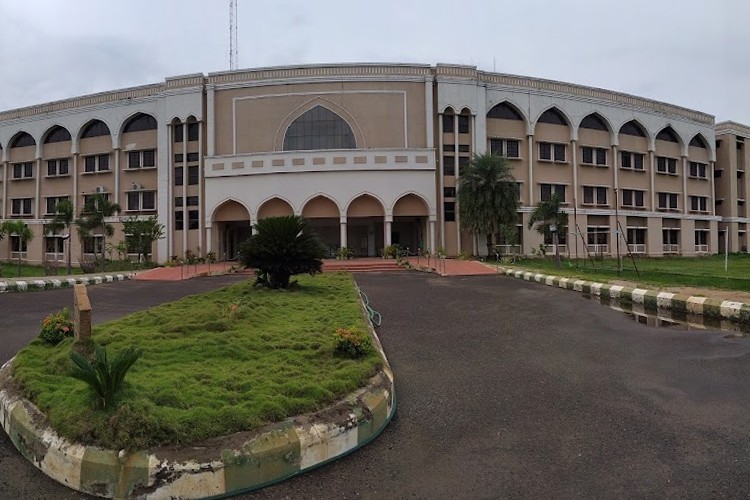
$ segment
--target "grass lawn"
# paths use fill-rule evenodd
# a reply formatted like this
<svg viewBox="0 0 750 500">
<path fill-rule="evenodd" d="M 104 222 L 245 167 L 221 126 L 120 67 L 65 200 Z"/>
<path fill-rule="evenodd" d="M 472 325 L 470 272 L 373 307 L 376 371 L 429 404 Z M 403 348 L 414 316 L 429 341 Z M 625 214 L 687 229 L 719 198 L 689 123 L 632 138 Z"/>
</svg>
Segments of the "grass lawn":
<svg viewBox="0 0 750 500">
<path fill-rule="evenodd" d="M 561 269 L 555 269 L 554 259 L 549 257 L 542 259 L 525 258 L 507 267 L 558 275 L 605 282 L 621 279 L 657 287 L 680 286 L 703 287 L 741 291 L 750 291 L 750 254 L 734 254 L 729 256 L 728 271 L 724 272 L 724 255 L 716 255 L 701 257 L 689 257 L 635 258 L 635 265 L 640 273 L 639 277 L 632 262 L 629 257 L 623 258 L 623 271 L 618 274 L 616 259 L 606 259 L 594 262 L 595 270 L 590 260 L 579 259 L 577 263 L 571 259 L 563 259 Z"/>
<path fill-rule="evenodd" d="M 18 266 L 16 262 L 10 261 L 0 262 L 0 278 L 18 278 Z M 43 266 L 21 264 L 21 277 L 45 277 L 45 271 Z M 61 263 L 59 267 L 57 276 L 62 276 L 66 275 L 66 267 L 64 263 Z M 77 267 L 73 267 L 71 270 L 73 274 L 81 274 L 81 269 Z"/>
<path fill-rule="evenodd" d="M 132 344 L 144 352 L 125 379 L 125 388 L 116 407 L 107 413 L 93 409 L 93 396 L 84 383 L 67 376 L 72 364 L 69 358 L 72 338 L 52 347 L 37 339 L 17 354 L 14 373 L 25 393 L 47 415 L 55 430 L 68 438 L 113 449 L 139 449 L 161 445 L 194 443 L 203 439 L 255 428 L 294 415 L 322 408 L 363 385 L 383 363 L 375 351 L 357 361 L 336 355 L 334 332 L 339 327 L 356 326 L 367 331 L 351 276 L 342 273 L 299 277 L 299 288 L 284 290 L 255 289 L 250 281 L 139 312 L 94 328 L 94 341 L 106 346 L 110 354 Z"/>
</svg>

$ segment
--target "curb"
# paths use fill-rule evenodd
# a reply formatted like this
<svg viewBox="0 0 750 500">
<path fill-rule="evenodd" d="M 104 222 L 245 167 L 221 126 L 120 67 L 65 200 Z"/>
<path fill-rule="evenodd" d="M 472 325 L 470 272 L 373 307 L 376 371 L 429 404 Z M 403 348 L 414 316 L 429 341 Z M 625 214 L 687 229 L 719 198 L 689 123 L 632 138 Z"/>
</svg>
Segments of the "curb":
<svg viewBox="0 0 750 500">
<path fill-rule="evenodd" d="M 130 272 L 109 274 L 90 275 L 57 279 L 58 278 L 30 279 L 27 280 L 15 279 L 11 281 L 0 281 L 0 293 L 37 291 L 72 287 L 75 284 L 94 285 L 132 279 L 136 273 Z"/>
<path fill-rule="evenodd" d="M 383 366 L 367 385 L 351 393 L 333 405 L 315 413 L 296 416 L 264 427 L 255 432 L 244 432 L 207 441 L 208 445 L 202 447 L 168 448 L 127 452 L 80 445 L 60 436 L 47 425 L 46 417 L 29 401 L 11 394 L 3 388 L 12 384 L 12 358 L 0 368 L 0 424 L 22 455 L 51 478 L 73 489 L 93 495 L 121 499 L 205 498 L 222 497 L 252 491 L 287 479 L 352 453 L 378 436 L 392 419 L 396 408 L 393 374 L 379 340 L 368 320 L 375 345 L 383 359 Z"/>
<path fill-rule="evenodd" d="M 674 293 L 627 287 L 543 274 L 508 268 L 498 267 L 498 273 L 516 278 L 588 294 L 600 297 L 604 299 L 617 299 L 643 305 L 644 307 L 652 309 L 671 309 L 676 312 L 699 315 L 712 319 L 727 320 L 744 323 L 750 321 L 750 304 L 733 301 L 694 296 L 679 295 Z"/>
</svg>

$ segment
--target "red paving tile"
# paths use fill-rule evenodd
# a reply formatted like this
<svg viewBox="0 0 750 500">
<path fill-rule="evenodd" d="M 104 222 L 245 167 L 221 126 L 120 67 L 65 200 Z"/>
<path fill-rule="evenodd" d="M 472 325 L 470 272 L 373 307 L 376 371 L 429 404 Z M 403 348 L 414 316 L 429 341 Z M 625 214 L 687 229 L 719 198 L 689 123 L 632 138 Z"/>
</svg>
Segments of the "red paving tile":
<svg viewBox="0 0 750 500">
<path fill-rule="evenodd" d="M 488 275 L 497 274 L 497 270 L 479 261 L 449 259 L 439 260 L 431 259 L 429 263 L 430 267 L 435 268 L 437 272 L 443 276 L 460 276 L 483 275 Z M 410 258 L 411 265 L 427 265 L 427 258 L 421 258 L 418 262 L 415 258 Z"/>
<path fill-rule="evenodd" d="M 200 276 L 205 276 L 213 274 L 223 274 L 229 271 L 233 266 L 237 266 L 237 263 L 225 262 L 219 262 L 221 263 L 190 265 L 171 267 L 160 267 L 136 273 L 135 280 L 166 281 L 179 281 Z"/>
</svg>

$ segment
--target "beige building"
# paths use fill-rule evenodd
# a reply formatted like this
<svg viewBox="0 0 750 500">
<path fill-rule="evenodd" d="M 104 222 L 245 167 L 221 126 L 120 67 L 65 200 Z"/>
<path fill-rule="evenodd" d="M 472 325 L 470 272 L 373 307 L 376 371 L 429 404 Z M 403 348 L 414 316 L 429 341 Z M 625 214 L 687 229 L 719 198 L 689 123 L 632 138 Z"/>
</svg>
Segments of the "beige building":
<svg viewBox="0 0 750 500">
<path fill-rule="evenodd" d="M 166 78 L 163 83 L 91 95 L 0 113 L 0 157 L 2 161 L 0 217 L 25 219 L 36 235 L 24 249 L 13 235 L 0 242 L 0 260 L 21 256 L 32 263 L 63 258 L 64 239 L 44 230 L 58 200 L 68 197 L 79 212 L 87 196 L 101 192 L 124 209 L 113 221 L 118 229 L 113 242 L 125 240 L 119 217 L 156 215 L 166 228 L 165 237 L 154 245 L 154 257 L 162 263 L 174 255 L 215 253 L 221 258 L 233 258 L 255 221 L 271 215 L 298 214 L 307 217 L 332 251 L 346 245 L 357 255 L 377 255 L 389 244 L 435 251 L 441 246 L 449 255 L 484 253 L 483 236 L 461 233 L 456 193 L 461 170 L 474 153 L 494 152 L 508 157 L 522 191 L 517 245 L 497 248 L 529 254 L 545 241 L 525 226 L 534 204 L 556 192 L 563 197 L 571 222 L 563 250 L 573 254 L 614 254 L 618 226 L 633 252 L 650 255 L 715 253 L 722 248 L 724 225 L 729 225 L 730 250 L 747 248 L 743 140 L 749 128 L 731 122 L 715 129 L 712 115 L 629 95 L 566 83 L 478 71 L 475 67 L 449 65 L 365 64 L 268 68 Z M 74 262 L 91 254 L 102 244 L 98 235 L 81 243 L 75 235 L 71 239 Z"/>
</svg>

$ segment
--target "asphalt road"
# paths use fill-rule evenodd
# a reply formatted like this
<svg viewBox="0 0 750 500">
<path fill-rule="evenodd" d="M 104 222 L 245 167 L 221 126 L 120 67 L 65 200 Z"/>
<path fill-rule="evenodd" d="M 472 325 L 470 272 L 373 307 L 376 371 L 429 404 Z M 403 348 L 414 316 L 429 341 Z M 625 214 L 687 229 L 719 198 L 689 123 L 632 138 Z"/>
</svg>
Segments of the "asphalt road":
<svg viewBox="0 0 750 500">
<path fill-rule="evenodd" d="M 385 320 L 378 332 L 395 373 L 399 408 L 394 419 L 377 440 L 352 455 L 288 481 L 239 498 L 268 499 L 433 498 L 749 498 L 750 487 L 750 339 L 725 338 L 720 332 L 693 332 L 647 327 L 575 293 L 500 276 L 440 278 L 434 275 L 408 272 L 358 275 L 356 279 Z M 5 436 L 0 436 L 0 498 L 83 498 L 46 479 L 16 454 Z M 34 335 L 42 315 L 58 307 L 47 293 L 0 296 L 0 308 L 34 321 L 30 328 L 17 322 L 12 334 L 0 318 L 0 355 L 5 356 Z M 173 284 L 132 284 L 100 291 L 109 298 L 97 303 L 98 287 L 91 288 L 94 311 L 112 318 L 125 313 L 122 296 L 128 303 L 134 287 L 140 287 L 131 310 L 147 305 L 143 296 L 151 294 L 170 301 Z M 40 296 L 41 304 L 28 301 Z"/>
</svg>

